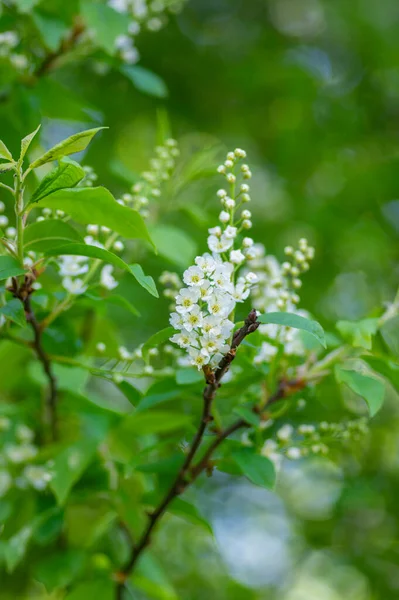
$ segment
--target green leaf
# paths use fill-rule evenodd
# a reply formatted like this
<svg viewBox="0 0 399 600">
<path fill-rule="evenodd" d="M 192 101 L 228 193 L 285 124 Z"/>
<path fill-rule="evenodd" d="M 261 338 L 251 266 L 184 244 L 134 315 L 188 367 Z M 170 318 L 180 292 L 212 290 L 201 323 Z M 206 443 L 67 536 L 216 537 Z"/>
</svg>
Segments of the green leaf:
<svg viewBox="0 0 399 600">
<path fill-rule="evenodd" d="M 133 66 L 123 65 L 120 70 L 133 84 L 138 90 L 152 96 L 160 98 L 164 98 L 168 96 L 168 89 L 163 79 L 151 71 L 138 65 Z"/>
<path fill-rule="evenodd" d="M 158 405 L 170 400 L 174 399 L 180 395 L 180 390 L 171 390 L 154 394 L 150 394 L 141 399 L 139 404 L 136 409 L 137 412 L 140 412 Z"/>
<path fill-rule="evenodd" d="M 144 360 L 148 361 L 150 349 L 158 346 L 169 339 L 175 332 L 174 327 L 168 327 L 158 332 L 153 335 L 143 344 L 142 349 L 142 355 Z"/>
<path fill-rule="evenodd" d="M 204 381 L 204 375 L 202 371 L 198 371 L 197 369 L 188 367 L 189 368 L 184 368 L 176 370 L 176 381 L 178 385 L 188 385 Z"/>
<path fill-rule="evenodd" d="M 56 497 L 57 501 L 60 505 L 64 504 L 72 488 L 82 475 L 95 456 L 97 445 L 97 440 L 89 439 L 82 439 L 68 447 L 55 457 L 52 470 L 53 476 L 50 482 L 50 486 Z"/>
<path fill-rule="evenodd" d="M 12 573 L 24 556 L 27 550 L 30 541 L 34 532 L 34 525 L 32 524 L 22 528 L 7 541 L 5 548 L 5 559 L 8 573 Z"/>
<path fill-rule="evenodd" d="M 326 347 L 324 331 L 320 324 L 318 322 L 304 318 L 294 313 L 284 312 L 272 312 L 263 314 L 258 317 L 258 321 L 263 324 L 275 324 L 302 330 L 306 331 L 315 337 L 323 347 Z"/>
<path fill-rule="evenodd" d="M 132 405 L 136 407 L 141 400 L 142 396 L 142 393 L 130 383 L 124 380 L 124 381 L 115 384 L 118 388 Z"/>
<path fill-rule="evenodd" d="M 26 322 L 24 310 L 22 304 L 18 299 L 14 298 L 6 303 L 5 305 L 0 308 L 0 312 L 5 318 L 10 320 L 23 327 L 26 325 Z"/>
<path fill-rule="evenodd" d="M 147 412 L 137 412 L 127 417 L 124 422 L 123 427 L 128 429 L 132 433 L 139 435 L 143 435 L 170 431 L 178 429 L 183 429 L 191 424 L 191 417 L 180 412 L 164 411 L 151 411 Z"/>
<path fill-rule="evenodd" d="M 10 256 L 0 256 L 0 280 L 8 279 L 10 277 L 22 275 L 26 272 L 21 267 L 17 260 L 16 260 Z"/>
<path fill-rule="evenodd" d="M 365 319 L 355 322 L 342 320 L 337 322 L 336 326 L 342 337 L 350 341 L 351 344 L 356 347 L 361 347 L 370 350 L 372 346 L 372 337 L 377 333 L 379 320 L 374 318 Z"/>
<path fill-rule="evenodd" d="M 173 263 L 183 268 L 192 263 L 197 251 L 197 245 L 190 236 L 181 230 L 173 226 L 167 225 L 156 225 L 150 229 L 151 236 L 157 248 L 159 254 Z"/>
<path fill-rule="evenodd" d="M 38 132 L 41 126 L 39 123 L 39 126 L 34 131 L 23 138 L 21 142 L 21 151 L 18 163 L 22 165 L 25 155 L 29 148 L 31 143 Z"/>
<path fill-rule="evenodd" d="M 362 360 L 366 362 L 372 369 L 384 377 L 399 391 L 399 365 L 392 360 L 391 360 L 389 356 L 385 357 L 378 358 L 371 356 L 361 356 Z"/>
<path fill-rule="evenodd" d="M 15 168 L 16 164 L 14 161 L 13 162 L 5 163 L 0 163 L 0 174 L 3 173 L 7 172 Z"/>
<path fill-rule="evenodd" d="M 132 267 L 128 265 L 117 255 L 107 250 L 83 243 L 82 244 L 74 243 L 55 247 L 46 252 L 46 256 L 72 255 L 85 256 L 101 260 L 114 266 L 122 269 L 133 275 L 141 286 L 154 295 L 150 290 L 148 285 L 144 285 L 142 282 L 142 278 L 138 278 L 133 271 Z M 146 277 L 151 280 L 155 289 L 155 285 L 151 277 Z"/>
<path fill-rule="evenodd" d="M 29 13 L 34 6 L 38 4 L 41 0 L 14 0 L 14 4 L 18 7 L 19 11 L 23 13 Z"/>
<path fill-rule="evenodd" d="M 114 586 L 115 586 L 109 578 L 102 579 L 97 576 L 96 580 L 79 583 L 65 596 L 65 600 L 87 600 L 91 599 L 100 600 L 113 600 L 115 596 Z"/>
<path fill-rule="evenodd" d="M 114 294 L 116 295 L 111 295 L 101 299 L 103 301 L 105 300 L 107 304 L 109 304 L 120 307 L 125 309 L 135 316 L 140 316 L 140 313 L 127 299 L 120 295 Z"/>
<path fill-rule="evenodd" d="M 40 200 L 37 206 L 63 210 L 79 223 L 85 225 L 94 223 L 103 226 L 107 226 L 114 231 L 127 238 L 144 239 L 154 246 L 146 227 L 144 220 L 138 212 L 125 206 L 121 206 L 107 189 L 103 187 L 95 187 L 91 188 L 71 188 L 59 190 Z"/>
<path fill-rule="evenodd" d="M 46 48 L 53 52 L 58 50 L 65 35 L 68 31 L 68 25 L 62 20 L 46 14 L 36 11 L 32 11 L 31 15 L 34 23 L 41 37 Z"/>
<path fill-rule="evenodd" d="M 1 139 L 0 141 L 0 159 L 5 159 L 9 161 L 14 162 L 13 159 L 11 152 L 9 151 L 7 147 Z"/>
<path fill-rule="evenodd" d="M 152 277 L 145 275 L 142 268 L 140 264 L 134 263 L 136 264 L 130 265 L 130 270 L 140 285 L 145 289 L 153 296 L 156 298 L 160 298 L 154 281 Z"/>
<path fill-rule="evenodd" d="M 276 477 L 274 465 L 268 458 L 255 453 L 252 448 L 242 448 L 232 453 L 232 457 L 244 475 L 252 482 L 257 485 L 270 489 L 274 487 Z"/>
<path fill-rule="evenodd" d="M 194 505 L 180 498 L 175 498 L 169 506 L 167 510 L 171 513 L 176 515 L 196 525 L 199 525 L 205 529 L 208 533 L 213 534 L 212 529 L 210 525 L 201 515 L 197 509 Z"/>
<path fill-rule="evenodd" d="M 367 403 L 372 417 L 379 411 L 383 404 L 385 393 L 385 385 L 381 380 L 369 375 L 365 375 L 357 371 L 341 368 L 338 364 L 335 368 L 335 374 L 337 382 L 346 384 L 351 390 L 363 398 Z"/>
<path fill-rule="evenodd" d="M 31 204 L 37 202 L 42 198 L 59 190 L 67 188 L 72 188 L 83 179 L 85 175 L 85 171 L 79 164 L 72 160 L 66 157 L 61 159 L 59 165 L 52 170 L 43 178 L 38 187 L 33 194 L 28 204 Z"/>
<path fill-rule="evenodd" d="M 161 565 L 148 550 L 141 558 L 137 568 L 134 572 L 130 579 L 133 586 L 141 591 L 140 597 L 153 600 L 179 600 L 179 597 L 172 586 L 169 579 L 168 575 L 164 570 Z"/>
<path fill-rule="evenodd" d="M 56 219 L 47 219 L 43 221 L 34 222 L 26 228 L 24 238 L 24 245 L 25 249 L 41 252 L 46 252 L 65 244 L 74 242 L 83 243 L 83 239 L 78 231 L 72 227 L 69 223 Z"/>
<path fill-rule="evenodd" d="M 80 574 L 84 567 L 85 563 L 86 557 L 83 551 L 77 548 L 69 549 L 67 548 L 62 550 L 53 550 L 49 555 L 39 558 L 33 569 L 33 574 L 34 578 L 44 585 L 49 592 L 57 588 L 64 588 L 70 585 Z"/>
<path fill-rule="evenodd" d="M 87 27 L 93 34 L 94 41 L 98 47 L 103 48 L 108 54 L 113 55 L 116 53 L 115 40 L 118 36 L 128 33 L 128 20 L 125 15 L 114 10 L 105 4 L 84 2 L 81 7 L 82 16 L 86 23 Z"/>
<path fill-rule="evenodd" d="M 56 160 L 65 156 L 79 152 L 85 149 L 95 135 L 101 130 L 106 129 L 106 127 L 99 127 L 80 132 L 71 136 L 54 146 L 30 165 L 30 169 L 34 169 L 49 162 Z"/>
<path fill-rule="evenodd" d="M 259 427 L 260 421 L 260 419 L 259 414 L 255 413 L 250 407 L 244 406 L 239 406 L 235 408 L 234 407 L 233 412 L 242 418 L 248 423 L 256 427 Z"/>
</svg>

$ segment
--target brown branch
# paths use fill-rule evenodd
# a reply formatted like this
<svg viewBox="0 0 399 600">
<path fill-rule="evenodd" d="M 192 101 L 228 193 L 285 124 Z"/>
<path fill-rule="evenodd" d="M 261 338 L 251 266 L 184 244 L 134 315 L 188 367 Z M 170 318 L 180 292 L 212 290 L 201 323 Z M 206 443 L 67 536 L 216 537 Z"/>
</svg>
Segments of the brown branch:
<svg viewBox="0 0 399 600">
<path fill-rule="evenodd" d="M 85 30 L 84 24 L 80 22 L 76 22 L 69 35 L 65 39 L 61 41 L 59 48 L 54 51 L 47 54 L 41 64 L 40 63 L 34 72 L 34 77 L 39 78 L 46 74 L 54 68 L 58 59 L 60 58 L 73 48 L 82 34 Z"/>
<path fill-rule="evenodd" d="M 152 532 L 172 501 L 181 494 L 194 479 L 191 475 L 191 468 L 192 462 L 201 444 L 207 426 L 213 419 L 211 413 L 212 403 L 214 399 L 222 378 L 229 368 L 236 355 L 236 350 L 248 334 L 255 332 L 259 325 L 256 315 L 256 310 L 251 310 L 244 324 L 233 336 L 230 350 L 221 360 L 215 372 L 208 369 L 204 369 L 207 384 L 203 393 L 203 410 L 201 419 L 198 429 L 182 466 L 168 491 L 156 509 L 148 515 L 149 521 L 147 526 L 137 544 L 133 545 L 130 557 L 122 571 L 114 575 L 117 582 L 116 596 L 117 600 L 122 599 L 123 588 L 126 580 L 132 572 L 143 551 L 149 545 Z M 219 443 L 234 431 L 229 428 L 218 437 Z M 201 470 L 205 468 L 207 461 Z"/>
<path fill-rule="evenodd" d="M 57 388 L 56 379 L 53 373 L 51 362 L 43 347 L 42 340 L 42 330 L 32 308 L 31 301 L 31 296 L 34 290 L 31 284 L 35 281 L 35 276 L 31 274 L 26 274 L 23 282 L 20 285 L 17 278 L 13 277 L 11 286 L 8 289 L 14 296 L 20 300 L 23 306 L 26 320 L 33 330 L 34 339 L 31 345 L 43 367 L 43 370 L 48 380 L 49 387 L 46 406 L 52 442 L 58 438 L 57 417 L 56 413 L 57 393 Z"/>
</svg>

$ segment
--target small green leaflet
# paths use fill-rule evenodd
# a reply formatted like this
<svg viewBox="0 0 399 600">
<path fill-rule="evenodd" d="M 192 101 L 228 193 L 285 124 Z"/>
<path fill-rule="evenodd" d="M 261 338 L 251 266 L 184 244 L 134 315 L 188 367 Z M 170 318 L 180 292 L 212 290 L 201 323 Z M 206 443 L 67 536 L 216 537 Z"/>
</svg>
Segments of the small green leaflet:
<svg viewBox="0 0 399 600">
<path fill-rule="evenodd" d="M 232 457 L 244 475 L 252 482 L 257 485 L 270 489 L 274 487 L 276 477 L 274 464 L 267 458 L 258 454 L 256 454 L 252 448 L 241 448 L 232 452 Z"/>
<path fill-rule="evenodd" d="M 25 155 L 29 148 L 32 141 L 41 127 L 40 123 L 36 130 L 24 137 L 21 142 L 21 151 L 18 163 L 21 166 L 23 162 Z"/>
<path fill-rule="evenodd" d="M 369 318 L 354 322 L 342 320 L 337 322 L 336 326 L 341 335 L 346 339 L 348 339 L 353 346 L 360 347 L 370 350 L 372 347 L 372 337 L 377 333 L 379 320 L 374 318 Z"/>
<path fill-rule="evenodd" d="M 142 393 L 130 383 L 124 380 L 124 381 L 115 384 L 122 393 L 133 406 L 136 406 L 140 401 L 142 397 Z"/>
<path fill-rule="evenodd" d="M 10 256 L 0 256 L 0 280 L 4 280 L 10 277 L 22 275 L 26 272 L 21 267 L 17 260 L 16 260 Z"/>
<path fill-rule="evenodd" d="M 371 416 L 373 417 L 381 408 L 383 404 L 385 393 L 385 385 L 381 380 L 369 375 L 366 375 L 354 370 L 344 369 L 337 365 L 335 368 L 335 376 L 338 383 L 344 383 L 354 392 L 363 398 L 367 402 Z"/>
<path fill-rule="evenodd" d="M 65 600 L 86 600 L 90 599 L 103 600 L 113 600 L 115 596 L 115 592 L 114 590 L 115 584 L 111 581 L 109 577 L 105 578 L 106 577 L 101 578 L 99 574 L 96 574 L 96 578 L 90 581 L 81 582 L 74 585 L 72 590 L 68 591 Z"/>
<path fill-rule="evenodd" d="M 6 163 L 0 163 L 0 173 L 4 173 L 9 171 L 15 168 L 16 164 L 15 162 L 10 162 Z"/>
<path fill-rule="evenodd" d="M 34 524 L 28 525 L 22 528 L 7 541 L 4 550 L 4 555 L 8 573 L 12 573 L 24 556 L 27 550 L 30 541 L 34 532 Z"/>
<path fill-rule="evenodd" d="M 130 265 L 130 270 L 140 285 L 156 298 L 160 298 L 154 281 L 152 277 L 145 275 L 142 268 L 140 264 L 134 263 L 136 264 Z"/>
<path fill-rule="evenodd" d="M 232 411 L 243 419 L 248 423 L 258 428 L 260 423 L 260 418 L 258 414 L 252 410 L 250 406 L 239 406 L 235 408 Z"/>
<path fill-rule="evenodd" d="M 18 299 L 14 298 L 8 302 L 0 308 L 0 314 L 4 316 L 5 318 L 10 320 L 23 327 L 26 325 L 26 322 L 24 310 L 22 304 Z"/>
<path fill-rule="evenodd" d="M 83 239 L 78 231 L 68 223 L 58 219 L 45 219 L 47 220 L 34 222 L 25 229 L 24 242 L 25 249 L 33 250 L 41 252 L 45 252 L 64 244 L 73 242 L 84 243 Z"/>
<path fill-rule="evenodd" d="M 64 245 L 53 248 L 46 252 L 46 256 L 72 255 L 85 256 L 101 260 L 114 266 L 122 269 L 133 275 L 139 283 L 143 287 L 153 295 L 156 295 L 150 290 L 148 285 L 143 285 L 142 278 L 138 278 L 132 268 L 128 265 L 119 257 L 115 254 L 107 250 L 83 243 L 82 244 L 76 243 L 73 243 Z M 152 278 L 149 279 L 153 282 Z M 154 288 L 155 288 L 155 284 L 153 283 Z"/>
<path fill-rule="evenodd" d="M 197 509 L 194 505 L 178 497 L 174 499 L 167 509 L 170 513 L 174 514 L 196 525 L 203 527 L 208 533 L 212 534 L 212 529 L 210 525 L 201 515 Z"/>
<path fill-rule="evenodd" d="M 162 411 L 150 411 L 146 412 L 135 413 L 125 419 L 122 427 L 130 432 L 138 435 L 142 435 L 158 433 L 187 428 L 191 423 L 191 416 L 180 413 L 182 412 Z"/>
<path fill-rule="evenodd" d="M 91 439 L 83 439 L 71 445 L 54 458 L 54 465 L 52 469 L 53 475 L 50 486 L 56 497 L 58 504 L 64 504 L 73 486 L 79 479 L 94 457 L 98 441 Z"/>
<path fill-rule="evenodd" d="M 121 73 L 127 77 L 138 90 L 148 95 L 160 98 L 164 98 L 168 96 L 168 89 L 163 79 L 148 69 L 136 65 L 132 66 L 125 65 L 120 68 Z"/>
<path fill-rule="evenodd" d="M 93 33 L 93 41 L 98 47 L 103 49 L 112 57 L 115 53 L 115 40 L 118 36 L 123 35 L 128 33 L 128 21 L 125 14 L 120 13 L 103 3 L 93 2 L 85 2 L 81 4 L 81 12 L 88 29 Z"/>
<path fill-rule="evenodd" d="M 106 129 L 106 127 L 100 127 L 83 131 L 73 135 L 54 146 L 43 155 L 32 163 L 29 168 L 34 169 L 49 162 L 56 160 L 65 156 L 79 152 L 85 149 L 95 135 L 101 130 Z"/>
<path fill-rule="evenodd" d="M 152 227 L 150 231 L 151 236 L 157 248 L 159 254 L 173 263 L 183 268 L 192 263 L 197 251 L 197 246 L 190 236 L 180 229 L 170 225 L 164 225 L 160 224 Z"/>
<path fill-rule="evenodd" d="M 66 157 L 61 159 L 58 166 L 48 173 L 42 180 L 30 199 L 29 204 L 37 202 L 42 198 L 51 194 L 61 189 L 72 188 L 84 178 L 85 172 L 79 164 Z"/>
<path fill-rule="evenodd" d="M 128 239 L 132 238 L 143 239 L 149 242 L 155 248 L 143 219 L 139 213 L 130 208 L 118 204 L 110 192 L 103 187 L 67 188 L 54 192 L 38 201 L 37 206 L 63 210 L 79 223 L 86 225 L 94 223 L 108 227 Z"/>
<path fill-rule="evenodd" d="M 204 375 L 202 371 L 198 371 L 196 368 L 192 368 L 188 367 L 189 368 L 181 368 L 176 371 L 176 383 L 179 385 L 188 385 L 200 382 L 204 382 Z"/>
<path fill-rule="evenodd" d="M 0 159 L 4 159 L 13 162 L 13 158 L 11 153 L 6 146 L 2 140 L 0 140 Z"/>
<path fill-rule="evenodd" d="M 117 306 L 123 308 L 128 311 L 135 316 L 140 316 L 140 313 L 127 299 L 120 295 L 115 294 L 108 296 L 99 296 L 92 294 L 85 293 L 85 297 L 95 302 L 108 303 L 106 304 Z"/>
<path fill-rule="evenodd" d="M 302 330 L 306 331 L 315 337 L 324 348 L 326 345 L 324 331 L 320 324 L 315 321 L 307 319 L 294 313 L 284 312 L 272 312 L 263 314 L 258 317 L 258 321 L 263 324 L 275 324 Z"/>
<path fill-rule="evenodd" d="M 149 354 L 150 349 L 158 346 L 169 339 L 173 335 L 175 331 L 173 327 L 168 327 L 163 329 L 152 336 L 143 344 L 142 351 L 143 358 L 147 363 Z"/>
</svg>

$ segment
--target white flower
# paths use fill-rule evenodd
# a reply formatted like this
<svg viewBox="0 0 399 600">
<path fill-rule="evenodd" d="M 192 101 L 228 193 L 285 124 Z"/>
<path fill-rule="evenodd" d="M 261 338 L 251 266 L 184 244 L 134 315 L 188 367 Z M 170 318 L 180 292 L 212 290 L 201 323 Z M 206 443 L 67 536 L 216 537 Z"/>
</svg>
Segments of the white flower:
<svg viewBox="0 0 399 600">
<path fill-rule="evenodd" d="M 104 249 L 104 245 L 97 240 L 92 236 L 89 235 L 84 238 L 85 243 L 88 245 L 92 245 L 102 249 Z"/>
<path fill-rule="evenodd" d="M 201 300 L 205 301 L 208 300 L 213 290 L 213 288 L 210 281 L 206 279 L 205 279 L 199 288 Z"/>
<path fill-rule="evenodd" d="M 23 472 L 24 477 L 28 480 L 32 487 L 39 491 L 44 490 L 47 486 L 52 477 L 51 473 L 43 466 L 30 465 L 26 466 Z"/>
<path fill-rule="evenodd" d="M 227 238 L 230 239 L 234 239 L 237 235 L 237 228 L 232 226 L 228 226 L 225 230 L 223 235 Z"/>
<path fill-rule="evenodd" d="M 176 311 L 182 314 L 191 311 L 196 304 L 200 297 L 200 292 L 198 287 L 192 287 L 190 288 L 182 288 L 179 294 L 176 298 Z"/>
<path fill-rule="evenodd" d="M 234 299 L 238 302 L 242 302 L 248 298 L 250 292 L 250 288 L 245 285 L 244 283 L 238 283 L 235 287 L 234 293 L 233 295 Z"/>
<path fill-rule="evenodd" d="M 292 447 L 288 449 L 286 453 L 287 458 L 294 460 L 297 460 L 301 458 L 301 451 L 299 448 L 295 447 Z"/>
<path fill-rule="evenodd" d="M 201 286 L 204 281 L 204 273 L 199 266 L 191 266 L 184 272 L 183 276 L 183 280 L 187 285 L 192 286 Z"/>
<path fill-rule="evenodd" d="M 62 277 L 71 276 L 75 276 L 83 274 L 88 271 L 87 257 L 81 256 L 77 256 L 63 255 L 59 257 L 60 261 L 60 274 Z"/>
<path fill-rule="evenodd" d="M 119 355 L 122 360 L 132 360 L 132 355 L 124 346 L 120 346 L 118 349 L 118 351 Z"/>
<path fill-rule="evenodd" d="M 248 248 L 252 247 L 254 243 L 253 239 L 249 237 L 245 237 L 242 243 L 244 248 Z"/>
<path fill-rule="evenodd" d="M 224 234 L 219 238 L 213 235 L 209 236 L 207 241 L 209 249 L 213 252 L 217 253 L 221 253 L 227 251 L 233 244 L 234 240 L 226 238 Z"/>
<path fill-rule="evenodd" d="M 98 342 L 96 345 L 96 350 L 101 353 L 105 352 L 106 348 L 106 347 L 105 343 L 101 342 Z"/>
<path fill-rule="evenodd" d="M 244 219 L 250 219 L 251 217 L 251 212 L 248 210 L 246 209 L 241 212 L 241 217 Z"/>
<path fill-rule="evenodd" d="M 219 219 L 222 223 L 226 223 L 229 222 L 230 218 L 230 214 L 226 211 L 221 211 L 220 216 L 219 214 Z"/>
<path fill-rule="evenodd" d="M 12 485 L 12 478 L 9 472 L 5 470 L 1 470 L 0 473 L 0 498 L 4 496 L 8 491 Z"/>
<path fill-rule="evenodd" d="M 170 324 L 176 329 L 182 329 L 184 326 L 184 316 L 181 314 L 176 313 L 178 312 L 172 312 L 170 316 Z"/>
<path fill-rule="evenodd" d="M 204 365 L 208 364 L 210 356 L 205 352 L 203 350 L 199 350 L 194 348 L 189 348 L 189 353 L 191 360 L 191 364 L 195 366 L 196 366 L 200 371 Z"/>
<path fill-rule="evenodd" d="M 187 348 L 187 347 L 195 345 L 197 340 L 195 334 L 186 330 L 187 329 L 183 329 L 178 333 L 173 335 L 169 340 L 178 345 L 182 348 Z"/>
<path fill-rule="evenodd" d="M 201 268 L 204 273 L 211 273 L 215 270 L 216 262 L 209 253 L 205 253 L 204 255 L 196 257 L 195 259 L 195 263 Z"/>
<path fill-rule="evenodd" d="M 191 332 L 194 329 L 200 327 L 202 323 L 203 315 L 198 305 L 195 305 L 190 312 L 185 314 L 184 325 L 187 331 Z"/>
<path fill-rule="evenodd" d="M 123 251 L 124 247 L 124 245 L 122 241 L 118 240 L 116 240 L 113 245 L 113 249 L 118 252 L 119 252 Z"/>
<path fill-rule="evenodd" d="M 224 203 L 225 208 L 229 209 L 230 210 L 234 209 L 236 204 L 234 200 L 230 198 L 226 198 L 225 202 Z"/>
<path fill-rule="evenodd" d="M 229 315 L 235 306 L 235 302 L 230 295 L 219 291 L 212 294 L 207 304 L 209 312 L 214 315 L 225 316 Z"/>
<path fill-rule="evenodd" d="M 0 218 L 0 227 L 5 227 L 7 226 L 9 221 L 7 216 L 3 215 L 1 215 Z"/>
<path fill-rule="evenodd" d="M 109 290 L 111 290 L 118 286 L 118 283 L 112 275 L 113 270 L 113 266 L 111 265 L 105 265 L 101 271 L 100 282 L 101 286 Z"/>
<path fill-rule="evenodd" d="M 219 226 L 215 226 L 215 227 L 208 229 L 208 231 L 211 235 L 215 235 L 219 237 L 222 233 L 221 227 Z"/>
<path fill-rule="evenodd" d="M 254 360 L 255 364 L 259 364 L 263 362 L 269 362 L 271 358 L 273 358 L 276 354 L 278 350 L 278 348 L 267 342 L 263 342 L 260 349 L 259 353 L 255 356 Z M 271 336 L 269 337 L 273 337 L 275 336 Z"/>
<path fill-rule="evenodd" d="M 282 441 L 287 441 L 292 435 L 294 431 L 294 428 L 289 424 L 284 424 L 277 432 L 277 438 Z"/>
<path fill-rule="evenodd" d="M 207 356 L 219 351 L 224 351 L 224 353 L 228 351 L 229 346 L 223 345 L 220 344 L 220 340 L 211 335 L 206 335 L 201 338 L 200 342 L 202 347 L 201 352 Z"/>
<path fill-rule="evenodd" d="M 73 279 L 68 276 L 62 279 L 62 285 L 70 294 L 77 295 L 84 294 L 88 286 L 84 284 L 83 280 L 79 278 Z"/>
<path fill-rule="evenodd" d="M 232 250 L 230 253 L 229 257 L 231 262 L 238 265 L 242 263 L 245 259 L 245 255 L 239 250 Z"/>
<path fill-rule="evenodd" d="M 22 442 L 28 443 L 32 441 L 34 437 L 34 433 L 30 428 L 23 424 L 19 424 L 16 429 L 15 433 L 18 440 Z"/>
</svg>

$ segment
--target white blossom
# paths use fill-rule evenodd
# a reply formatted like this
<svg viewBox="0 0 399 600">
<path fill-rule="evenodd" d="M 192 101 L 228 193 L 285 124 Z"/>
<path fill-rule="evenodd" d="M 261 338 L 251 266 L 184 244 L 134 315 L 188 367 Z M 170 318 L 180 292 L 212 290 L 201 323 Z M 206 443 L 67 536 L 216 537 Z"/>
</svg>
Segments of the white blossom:
<svg viewBox="0 0 399 600">
<path fill-rule="evenodd" d="M 113 270 L 113 266 L 111 265 L 106 265 L 101 269 L 100 282 L 101 286 L 109 290 L 111 290 L 117 287 L 118 283 L 115 279 L 112 274 Z"/>
</svg>

